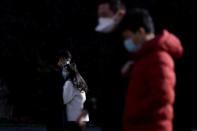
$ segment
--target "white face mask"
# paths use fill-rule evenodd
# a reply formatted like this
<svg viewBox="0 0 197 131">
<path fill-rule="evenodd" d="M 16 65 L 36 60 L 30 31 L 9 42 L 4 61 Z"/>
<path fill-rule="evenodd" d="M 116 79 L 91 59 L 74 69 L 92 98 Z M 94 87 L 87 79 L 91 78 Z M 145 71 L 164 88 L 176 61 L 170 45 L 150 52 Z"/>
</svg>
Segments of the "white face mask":
<svg viewBox="0 0 197 131">
<path fill-rule="evenodd" d="M 115 28 L 116 24 L 116 23 L 113 17 L 111 18 L 112 17 L 107 18 L 103 17 L 100 17 L 98 21 L 99 22 L 96 28 L 95 27 L 95 31 L 103 33 L 109 33 L 110 32 Z"/>
</svg>

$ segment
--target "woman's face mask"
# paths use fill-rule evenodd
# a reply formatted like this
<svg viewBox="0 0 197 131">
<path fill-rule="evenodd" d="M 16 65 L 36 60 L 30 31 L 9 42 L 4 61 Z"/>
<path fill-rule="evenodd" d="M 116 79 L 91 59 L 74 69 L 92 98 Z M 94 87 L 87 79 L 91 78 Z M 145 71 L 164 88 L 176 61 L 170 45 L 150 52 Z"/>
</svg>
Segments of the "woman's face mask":
<svg viewBox="0 0 197 131">
<path fill-rule="evenodd" d="M 133 42 L 134 41 L 130 38 L 128 38 L 124 40 L 124 46 L 126 50 L 130 53 L 134 53 L 138 51 L 139 50 L 139 46 Z"/>
</svg>

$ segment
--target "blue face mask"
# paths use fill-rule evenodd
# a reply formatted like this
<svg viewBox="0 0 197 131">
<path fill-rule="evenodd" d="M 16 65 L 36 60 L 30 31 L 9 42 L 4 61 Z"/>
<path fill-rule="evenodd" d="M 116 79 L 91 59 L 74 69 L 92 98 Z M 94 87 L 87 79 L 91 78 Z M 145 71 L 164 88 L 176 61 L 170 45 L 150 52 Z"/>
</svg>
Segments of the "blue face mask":
<svg viewBox="0 0 197 131">
<path fill-rule="evenodd" d="M 137 51 L 138 51 L 139 47 L 139 46 L 135 44 L 131 38 L 127 38 L 129 39 L 125 39 L 124 42 L 124 46 L 128 52 L 133 53 Z"/>
</svg>

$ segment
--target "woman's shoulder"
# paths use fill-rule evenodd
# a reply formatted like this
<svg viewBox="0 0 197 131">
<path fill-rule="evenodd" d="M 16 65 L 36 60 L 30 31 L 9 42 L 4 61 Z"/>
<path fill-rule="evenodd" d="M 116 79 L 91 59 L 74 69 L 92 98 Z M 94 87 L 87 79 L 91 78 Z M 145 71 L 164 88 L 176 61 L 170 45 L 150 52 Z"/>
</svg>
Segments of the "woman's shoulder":
<svg viewBox="0 0 197 131">
<path fill-rule="evenodd" d="M 66 86 L 67 87 L 73 87 L 73 82 L 71 80 L 67 80 L 66 82 L 65 80 L 64 87 Z"/>
</svg>

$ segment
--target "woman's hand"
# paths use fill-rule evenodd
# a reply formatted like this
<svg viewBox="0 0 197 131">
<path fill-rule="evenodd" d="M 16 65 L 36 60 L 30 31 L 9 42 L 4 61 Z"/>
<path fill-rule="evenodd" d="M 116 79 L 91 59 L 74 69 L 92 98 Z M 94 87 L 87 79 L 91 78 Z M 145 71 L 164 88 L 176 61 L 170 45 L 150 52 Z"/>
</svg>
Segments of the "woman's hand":
<svg viewBox="0 0 197 131">
<path fill-rule="evenodd" d="M 79 125 L 80 126 L 82 127 L 86 125 L 86 122 L 82 121 L 82 118 L 86 116 L 88 113 L 86 110 L 83 110 L 79 116 L 76 121 Z"/>
</svg>

